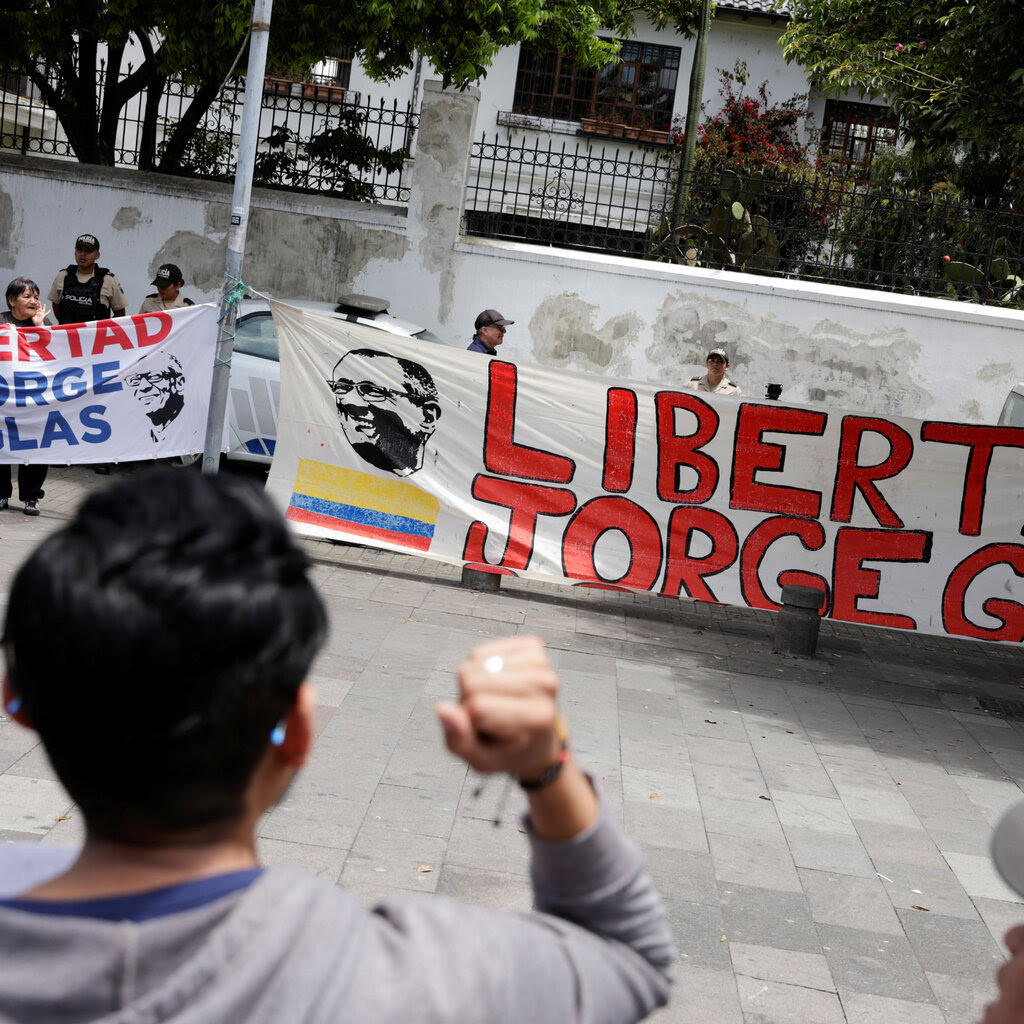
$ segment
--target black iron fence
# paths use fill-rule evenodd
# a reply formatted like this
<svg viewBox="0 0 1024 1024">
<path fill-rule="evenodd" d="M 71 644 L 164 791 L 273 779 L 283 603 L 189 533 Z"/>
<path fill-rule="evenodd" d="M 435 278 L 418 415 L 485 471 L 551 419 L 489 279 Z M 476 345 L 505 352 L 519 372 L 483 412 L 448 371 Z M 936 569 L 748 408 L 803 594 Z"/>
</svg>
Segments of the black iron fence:
<svg viewBox="0 0 1024 1024">
<path fill-rule="evenodd" d="M 256 183 L 375 201 L 407 202 L 409 188 L 402 183 L 402 163 L 410 151 L 419 116 L 410 106 L 371 100 L 337 86 L 314 81 L 294 81 L 268 76 L 264 81 L 260 120 Z M 152 168 L 171 173 L 225 180 L 233 178 L 244 93 L 244 81 L 229 82 L 211 104 L 173 167 L 160 164 L 162 154 L 196 93 L 192 86 L 170 78 L 156 102 L 154 141 L 146 140 L 147 96 L 140 95 L 121 108 L 113 145 L 113 162 L 118 166 L 137 167 L 147 146 L 154 147 Z M 74 159 L 79 157 L 54 112 L 43 101 L 39 90 L 26 73 L 17 69 L 0 69 L 0 149 Z M 101 106 L 105 84 L 102 72 L 97 80 L 97 106 Z M 58 86 L 56 72 L 51 72 L 51 84 Z"/>
<path fill-rule="evenodd" d="M 835 171 L 779 172 L 766 169 L 750 173 L 703 167 L 694 172 L 681 214 L 677 217 L 678 154 L 673 151 L 605 145 L 529 143 L 485 136 L 473 146 L 464 228 L 470 234 L 704 266 L 904 293 L 1024 307 L 1024 214 L 1014 210 L 982 210 L 943 194 L 874 187 Z"/>
<path fill-rule="evenodd" d="M 593 147 L 564 142 L 543 144 L 512 141 L 511 136 L 484 137 L 472 147 L 464 226 L 468 234 L 632 255 L 643 255 L 648 247 L 647 232 L 669 203 L 675 164 L 670 156 L 658 151 L 611 145 Z"/>
</svg>

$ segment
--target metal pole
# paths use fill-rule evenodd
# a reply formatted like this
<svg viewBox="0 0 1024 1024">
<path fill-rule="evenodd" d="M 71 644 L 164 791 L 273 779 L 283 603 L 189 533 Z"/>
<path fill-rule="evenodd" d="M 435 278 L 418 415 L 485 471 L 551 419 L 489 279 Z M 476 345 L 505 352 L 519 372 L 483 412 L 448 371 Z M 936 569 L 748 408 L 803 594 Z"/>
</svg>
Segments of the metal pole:
<svg viewBox="0 0 1024 1024">
<path fill-rule="evenodd" d="M 211 390 L 211 396 L 202 467 L 204 473 L 217 473 L 219 466 L 220 450 L 225 415 L 237 304 L 231 296 L 240 278 L 246 238 L 253 173 L 258 137 L 272 6 L 273 0 L 255 0 L 252 19 L 242 118 L 228 238 L 220 322 Z"/>
</svg>

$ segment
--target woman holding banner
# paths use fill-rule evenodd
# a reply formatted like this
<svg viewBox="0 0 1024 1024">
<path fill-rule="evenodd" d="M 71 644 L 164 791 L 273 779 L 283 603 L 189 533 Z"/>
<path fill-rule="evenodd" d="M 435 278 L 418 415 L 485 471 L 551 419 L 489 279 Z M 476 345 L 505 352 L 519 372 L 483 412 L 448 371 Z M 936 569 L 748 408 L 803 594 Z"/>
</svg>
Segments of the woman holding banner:
<svg viewBox="0 0 1024 1024">
<path fill-rule="evenodd" d="M 24 277 L 16 277 L 6 288 L 7 311 L 0 314 L 0 323 L 11 324 L 20 328 L 41 326 L 46 322 L 48 311 L 40 301 L 38 284 Z M 19 498 L 24 504 L 24 515 L 35 516 L 40 515 L 39 502 L 44 495 L 42 488 L 48 469 L 47 465 L 21 464 L 18 468 L 18 480 Z M 0 464 L 0 510 L 7 510 L 13 490 L 12 485 L 11 464 Z"/>
</svg>

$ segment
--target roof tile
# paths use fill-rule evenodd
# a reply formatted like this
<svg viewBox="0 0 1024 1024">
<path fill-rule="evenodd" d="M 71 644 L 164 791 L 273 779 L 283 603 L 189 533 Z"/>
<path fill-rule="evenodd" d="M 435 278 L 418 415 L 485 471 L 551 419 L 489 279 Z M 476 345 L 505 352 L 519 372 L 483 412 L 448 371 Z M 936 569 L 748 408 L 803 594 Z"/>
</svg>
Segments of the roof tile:
<svg viewBox="0 0 1024 1024">
<path fill-rule="evenodd" d="M 774 14 L 781 16 L 788 16 L 791 12 L 788 2 L 784 3 L 780 9 L 775 9 L 774 4 L 775 0 L 718 0 L 718 10 L 767 15 Z"/>
</svg>

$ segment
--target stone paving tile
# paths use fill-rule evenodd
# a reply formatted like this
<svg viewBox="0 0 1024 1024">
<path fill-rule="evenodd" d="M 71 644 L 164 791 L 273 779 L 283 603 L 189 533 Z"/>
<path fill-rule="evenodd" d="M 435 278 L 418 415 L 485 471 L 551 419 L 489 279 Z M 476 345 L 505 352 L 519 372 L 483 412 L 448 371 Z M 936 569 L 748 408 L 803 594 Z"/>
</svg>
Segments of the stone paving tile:
<svg viewBox="0 0 1024 1024">
<path fill-rule="evenodd" d="M 712 737 L 689 735 L 686 740 L 691 760 L 695 763 L 700 763 L 757 768 L 758 762 L 749 743 Z"/>
<path fill-rule="evenodd" d="M 447 844 L 441 838 L 380 826 L 365 826 L 360 831 L 345 862 L 340 878 L 341 885 L 391 885 L 422 892 L 436 892 Z"/>
<path fill-rule="evenodd" d="M 622 786 L 624 798 L 628 802 L 657 801 L 658 805 L 690 810 L 696 810 L 699 806 L 696 787 L 693 779 L 688 776 L 679 776 L 666 771 L 636 768 L 622 765 Z"/>
<path fill-rule="evenodd" d="M 911 908 L 916 904 L 926 906 L 931 914 L 974 920 L 976 913 L 972 900 L 964 891 L 955 875 L 943 858 L 940 862 L 924 865 L 918 864 L 907 866 L 895 861 L 875 860 L 876 865 L 886 884 L 892 903 L 898 910 Z"/>
<path fill-rule="evenodd" d="M 817 929 L 820 943 L 839 991 L 917 1002 L 928 1001 L 932 994 L 929 983 L 909 941 L 903 936 L 884 936 L 856 928 L 819 924 Z"/>
<path fill-rule="evenodd" d="M 719 970 L 732 970 L 724 917 L 725 908 L 716 902 L 703 901 L 699 903 L 685 901 L 673 891 L 663 894 L 680 961 L 688 965 Z"/>
<path fill-rule="evenodd" d="M 803 764 L 776 760 L 762 756 L 758 761 L 764 780 L 770 793 L 783 792 L 793 792 L 835 799 L 837 795 L 829 773 L 822 764 Z"/>
<path fill-rule="evenodd" d="M 659 801 L 645 800 L 625 801 L 622 810 L 622 821 L 631 835 L 644 845 L 651 844 L 667 845 L 678 849 L 708 852 L 708 840 L 703 817 L 699 809 L 686 809 L 664 805 Z"/>
<path fill-rule="evenodd" d="M 837 874 L 846 874 L 861 877 L 876 877 L 876 870 L 858 836 L 842 835 L 811 829 L 788 827 L 784 832 L 795 866 L 803 868 L 810 868 Z"/>
<path fill-rule="evenodd" d="M 878 877 L 862 877 L 816 870 L 800 869 L 799 878 L 815 921 L 827 925 L 850 925 L 882 935 L 902 935 L 902 927 L 883 884 Z"/>
<path fill-rule="evenodd" d="M 60 783 L 46 779 L 24 777 L 5 773 L 3 786 L 0 790 L 0 829 L 9 832 L 43 836 L 50 830 L 57 819 L 67 814 L 72 806 L 72 801 Z"/>
<path fill-rule="evenodd" d="M 978 898 L 997 900 L 1006 903 L 1021 903 L 1023 898 L 1008 887 L 996 870 L 989 855 L 974 855 L 958 853 L 943 850 L 943 855 L 964 891 L 977 904 Z M 1018 912 L 1024 913 L 1024 907 L 1019 907 Z"/>
<path fill-rule="evenodd" d="M 719 882 L 744 884 L 756 880 L 759 886 L 779 892 L 801 892 L 801 884 L 789 850 L 786 846 L 763 842 L 753 838 L 716 834 L 709 834 L 708 839 L 714 864 L 714 876 Z"/>
<path fill-rule="evenodd" d="M 533 909 L 533 890 L 526 877 L 482 869 L 447 864 L 438 883 L 437 893 L 481 906 L 527 913 Z"/>
<path fill-rule="evenodd" d="M 946 975 L 930 972 L 927 977 L 937 1005 L 942 1011 L 948 1024 L 978 1024 L 983 1014 L 985 1006 L 997 996 L 993 973 L 989 971 L 986 977 L 968 978 L 961 975 Z"/>
<path fill-rule="evenodd" d="M 661 889 L 671 888 L 678 899 L 689 904 L 707 904 L 717 907 L 712 859 L 707 852 L 683 850 L 645 843 L 644 848 L 648 868 Z"/>
<path fill-rule="evenodd" d="M 386 827 L 394 827 L 424 835 L 446 839 L 451 833 L 457 810 L 459 792 L 455 791 L 442 792 L 411 787 L 381 784 L 376 790 L 365 816 L 365 822 L 379 822 Z"/>
<path fill-rule="evenodd" d="M 452 830 L 446 856 L 446 864 L 472 868 L 481 867 L 526 878 L 528 874 L 529 860 L 527 842 L 517 819 L 506 815 L 502 817 L 500 827 L 495 827 L 490 817 L 472 817 L 464 814 L 457 818 Z M 493 786 L 480 800 L 480 814 L 493 815 L 498 793 Z"/>
<path fill-rule="evenodd" d="M 933 1004 L 888 998 L 879 996 L 852 993 L 841 998 L 847 1024 L 877 1024 L 881 1021 L 899 1022 L 899 1024 L 945 1024 L 946 1018 L 938 1007 Z"/>
<path fill-rule="evenodd" d="M 740 1005 L 735 975 L 731 969 L 715 969 L 684 962 L 676 966 L 676 982 L 671 1004 L 646 1018 L 648 1024 L 744 1024 L 744 1018 Z"/>
<path fill-rule="evenodd" d="M 974 900 L 975 907 L 1000 949 L 1005 953 L 1003 941 L 1006 932 L 1011 928 L 1021 923 L 1024 918 L 1024 909 L 1020 904 L 1021 897 L 1015 895 L 1015 899 L 1011 901 L 1006 901 L 977 896 Z"/>
<path fill-rule="evenodd" d="M 856 830 L 841 800 L 834 798 L 783 791 L 776 794 L 773 799 L 778 817 L 784 828 L 803 828 L 841 835 L 855 835 Z"/>
<path fill-rule="evenodd" d="M 717 882 L 725 931 L 729 941 L 808 953 L 821 953 L 818 934 L 803 892 L 793 893 L 723 882 Z"/>
<path fill-rule="evenodd" d="M 980 920 L 946 916 L 941 914 L 899 909 L 898 913 L 905 933 L 922 967 L 928 972 L 954 976 L 962 975 L 977 978 L 989 977 L 1004 960 L 1003 952 L 991 935 L 987 926 Z"/>
<path fill-rule="evenodd" d="M 729 800 L 758 798 L 765 794 L 764 778 L 760 772 L 747 768 L 735 768 L 727 766 L 696 763 L 691 768 L 702 802 L 710 802 L 721 798 Z"/>
<path fill-rule="evenodd" d="M 713 798 L 700 804 L 707 832 L 758 839 L 762 842 L 785 845 L 785 836 L 774 806 L 770 800 L 762 800 L 758 796 L 744 799 Z"/>
<path fill-rule="evenodd" d="M 57 782 L 57 776 L 41 743 L 36 743 L 19 758 L 13 762 L 7 770 L 8 775 L 47 780 Z M 31 732 L 26 734 L 32 736 Z"/>
<path fill-rule="evenodd" d="M 320 845 L 307 845 L 296 842 L 260 837 L 258 843 L 258 854 L 262 863 L 267 866 L 282 864 L 299 864 L 317 876 L 333 883 L 338 882 L 347 855 L 347 851 Z"/>
<path fill-rule="evenodd" d="M 1022 799 L 1021 791 L 1018 785 L 1004 780 L 958 776 L 953 780 L 965 793 L 973 806 L 980 812 L 980 816 L 993 827 L 1010 807 Z"/>
<path fill-rule="evenodd" d="M 678 720 L 679 710 L 674 695 L 669 695 L 636 689 L 620 685 L 618 689 L 618 707 L 621 712 L 642 714 L 646 716 L 660 716 Z"/>
<path fill-rule="evenodd" d="M 835 788 L 848 816 L 852 819 L 886 822 L 892 824 L 913 827 L 919 824 L 919 819 L 906 799 L 903 792 L 890 783 L 889 788 L 856 786 L 836 781 Z"/>
<path fill-rule="evenodd" d="M 735 972 L 748 978 L 796 985 L 834 993 L 835 988 L 826 959 L 822 954 L 777 949 L 770 946 L 751 945 L 733 941 L 729 946 Z"/>
<path fill-rule="evenodd" d="M 765 981 L 746 977 L 740 974 L 737 978 L 738 995 L 746 1024 L 780 1024 L 796 1021 L 813 1021 L 817 1024 L 844 1024 L 846 1019 L 837 994 L 796 985 Z"/>
</svg>

